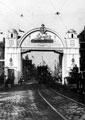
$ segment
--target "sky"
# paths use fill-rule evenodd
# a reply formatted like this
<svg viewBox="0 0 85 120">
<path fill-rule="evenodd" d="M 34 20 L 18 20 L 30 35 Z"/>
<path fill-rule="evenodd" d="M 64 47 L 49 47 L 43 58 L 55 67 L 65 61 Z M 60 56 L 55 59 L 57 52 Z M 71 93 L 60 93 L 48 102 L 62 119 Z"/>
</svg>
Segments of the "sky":
<svg viewBox="0 0 85 120">
<path fill-rule="evenodd" d="M 41 25 L 41 24 L 45 24 L 45 26 L 52 29 L 56 31 L 64 38 L 67 31 L 72 28 L 76 30 L 78 34 L 83 30 L 85 23 L 85 0 L 0 0 L 0 31 L 5 31 L 5 32 L 9 29 L 14 28 L 18 30 L 19 29 L 21 29 L 25 31 L 26 32 L 31 29 L 42 26 Z M 61 13 L 57 15 L 56 12 L 57 12 Z"/>
<path fill-rule="evenodd" d="M 58 33 L 59 33 L 62 38 L 65 38 L 66 32 L 70 29 L 75 29 L 77 32 L 78 35 L 84 28 L 85 24 L 85 0 L 0 0 L 0 32 L 3 32 L 5 36 L 6 35 L 8 30 L 13 28 L 18 30 L 20 29 L 26 32 L 34 28 L 40 27 L 42 25 L 40 24 L 45 24 L 46 27 L 52 29 Z M 38 53 L 34 52 L 36 53 L 31 53 L 31 59 L 32 55 L 36 56 L 35 59 L 35 61 L 40 61 L 38 60 L 42 58 L 41 54 L 43 55 L 45 60 L 48 61 L 48 60 L 53 61 L 56 59 L 57 55 L 53 53 L 47 54 L 49 53 Z M 56 13 L 60 13 L 61 14 L 56 14 Z M 47 58 L 45 57 L 48 56 Z"/>
</svg>

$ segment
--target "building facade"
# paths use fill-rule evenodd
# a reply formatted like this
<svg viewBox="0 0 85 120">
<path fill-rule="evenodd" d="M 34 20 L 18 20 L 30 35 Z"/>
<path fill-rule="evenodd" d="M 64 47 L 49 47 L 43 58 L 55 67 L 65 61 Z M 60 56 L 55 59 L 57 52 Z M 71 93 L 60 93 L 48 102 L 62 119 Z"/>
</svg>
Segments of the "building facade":
<svg viewBox="0 0 85 120">
<path fill-rule="evenodd" d="M 80 55 L 80 69 L 81 71 L 85 71 L 85 26 L 84 29 L 78 36 L 80 45 L 80 51 L 79 49 Z"/>
<path fill-rule="evenodd" d="M 3 37 L 3 39 L 0 43 L 0 84 L 3 84 L 4 82 L 4 72 L 5 60 L 5 39 Z"/>
</svg>

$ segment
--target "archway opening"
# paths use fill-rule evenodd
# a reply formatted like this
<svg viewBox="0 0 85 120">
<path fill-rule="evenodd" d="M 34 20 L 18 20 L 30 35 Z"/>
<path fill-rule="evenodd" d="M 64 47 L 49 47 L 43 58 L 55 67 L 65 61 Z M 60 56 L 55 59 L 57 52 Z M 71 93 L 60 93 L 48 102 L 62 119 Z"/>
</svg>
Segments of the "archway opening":
<svg viewBox="0 0 85 120">
<path fill-rule="evenodd" d="M 35 81 L 33 80 L 40 82 L 46 83 L 53 82 L 61 82 L 62 84 L 62 59 L 63 53 L 58 52 L 54 50 L 55 51 L 51 50 L 29 50 L 29 53 L 28 51 L 22 52 L 22 74 L 26 82 Z"/>
</svg>

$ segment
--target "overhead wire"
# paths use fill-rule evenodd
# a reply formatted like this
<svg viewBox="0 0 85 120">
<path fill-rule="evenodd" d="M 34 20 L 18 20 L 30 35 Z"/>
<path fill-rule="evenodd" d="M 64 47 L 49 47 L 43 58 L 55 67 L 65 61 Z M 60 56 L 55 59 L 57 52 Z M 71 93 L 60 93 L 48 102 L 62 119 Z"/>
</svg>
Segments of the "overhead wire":
<svg viewBox="0 0 85 120">
<path fill-rule="evenodd" d="M 1 1 L 0 0 L 0 4 L 1 4 L 10 10 L 11 10 L 19 16 L 22 17 L 22 14 L 21 14 L 16 11 L 11 7 L 9 7 L 9 5 Z"/>
<path fill-rule="evenodd" d="M 27 17 L 24 17 L 24 15 L 22 13 L 17 12 L 15 9 L 13 9 L 12 7 L 7 4 L 7 3 L 4 3 L 3 1 L 0 1 L 0 4 L 1 4 L 10 10 L 13 11 L 15 14 L 18 15 L 22 20 L 24 20 L 25 22 L 28 22 L 28 20 Z M 42 14 L 33 14 L 32 12 L 31 16 L 34 16 L 35 15 L 35 16 L 44 16 Z M 49 14 L 50 15 L 50 13 L 46 13 L 46 16 Z M 42 19 L 41 20 L 42 20 Z M 43 21 L 42 21 L 43 22 Z M 31 23 L 30 24 L 31 24 Z"/>
<path fill-rule="evenodd" d="M 24 16 L 21 12 L 21 14 L 11 7 L 7 4 L 1 1 L 0 0 L 0 4 L 4 4 L 2 5 L 7 6 L 5 7 L 11 10 L 15 13 L 20 17 L 23 18 L 23 20 L 25 20 L 27 22 L 29 20 L 25 19 L 24 18 Z M 59 15 L 62 13 L 59 12 L 54 13 L 57 15 L 63 24 L 65 28 L 66 29 L 67 29 L 66 25 L 63 20 L 61 16 Z M 60 9 L 59 10 L 61 11 L 65 5 L 67 1 L 68 0 L 65 0 L 62 5 Z M 50 0 L 50 3 L 52 7 L 54 10 L 55 12 L 56 10 L 56 9 L 52 1 Z"/>
<path fill-rule="evenodd" d="M 51 0 L 50 1 L 50 2 L 52 6 L 52 7 L 54 10 L 55 12 L 56 10 L 56 9 Z"/>
<path fill-rule="evenodd" d="M 52 1 L 50 0 L 49 1 L 51 6 L 54 11 L 53 13 L 55 16 L 54 12 L 55 14 L 55 11 L 57 11 Z M 53 20 L 52 18 L 51 23 L 54 22 L 54 18 Z M 56 18 L 55 17 L 55 19 L 56 19 Z"/>
<path fill-rule="evenodd" d="M 62 3 L 60 9 L 59 7 L 59 11 L 57 8 L 57 11 L 51 0 L 50 1 L 50 3 L 53 8 L 56 12 L 55 11 L 55 15 L 57 15 L 60 20 L 67 31 L 68 31 L 68 28 L 63 19 L 61 15 L 62 15 L 62 12 L 67 2 L 71 1 L 69 0 L 64 0 L 63 4 L 62 2 L 60 3 Z"/>
<path fill-rule="evenodd" d="M 23 14 L 18 12 L 6 3 L 5 3 L 2 1 L 0 1 L 0 5 L 1 4 L 6 7 L 6 8 L 10 10 L 14 13 L 21 18 L 24 18 L 21 20 L 24 20 L 26 22 L 29 20 L 25 19 Z"/>
<path fill-rule="evenodd" d="M 56 13 L 54 14 L 58 16 L 60 20 L 63 24 L 66 30 L 68 30 L 67 27 L 62 18 L 60 15 L 61 14 L 60 11 L 57 11 L 58 12 L 54 12 Z M 55 11 L 57 10 L 56 9 L 51 0 L 50 1 L 50 3 Z M 65 5 L 67 1 L 68 0 L 64 1 L 63 5 Z M 59 10 L 61 10 L 60 8 Z"/>
<path fill-rule="evenodd" d="M 69 0 L 65 0 L 62 4 L 60 8 L 59 9 L 60 13 L 62 11 L 66 4 Z"/>
<path fill-rule="evenodd" d="M 64 21 L 60 15 L 58 15 L 59 18 L 63 24 L 66 30 L 67 32 L 68 30 L 68 29 Z"/>
</svg>

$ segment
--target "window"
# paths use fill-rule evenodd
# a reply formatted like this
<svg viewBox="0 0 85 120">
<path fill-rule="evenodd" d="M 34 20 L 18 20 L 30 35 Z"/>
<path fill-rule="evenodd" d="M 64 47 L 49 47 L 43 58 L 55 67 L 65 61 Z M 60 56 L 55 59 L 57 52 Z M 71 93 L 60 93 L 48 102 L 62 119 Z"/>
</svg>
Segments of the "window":
<svg viewBox="0 0 85 120">
<path fill-rule="evenodd" d="M 75 35 L 71 34 L 71 38 L 75 37 L 73 36 Z"/>
<path fill-rule="evenodd" d="M 13 34 L 11 34 L 11 38 L 13 38 Z"/>
</svg>

